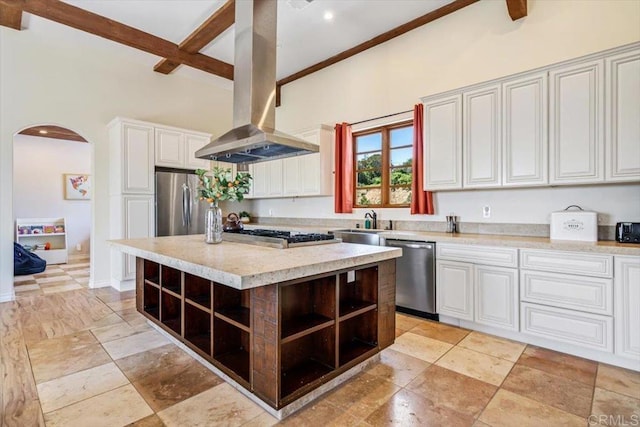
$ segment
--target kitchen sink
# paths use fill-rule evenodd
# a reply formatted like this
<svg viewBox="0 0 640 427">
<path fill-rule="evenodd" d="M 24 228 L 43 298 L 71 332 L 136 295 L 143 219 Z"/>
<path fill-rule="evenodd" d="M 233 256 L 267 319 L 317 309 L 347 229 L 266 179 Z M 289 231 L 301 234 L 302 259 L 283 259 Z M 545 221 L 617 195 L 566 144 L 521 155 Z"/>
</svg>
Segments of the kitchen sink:
<svg viewBox="0 0 640 427">
<path fill-rule="evenodd" d="M 355 243 L 362 244 L 373 245 L 380 246 L 380 237 L 378 234 L 382 230 L 358 229 L 341 229 L 337 230 L 330 231 L 330 233 L 341 239 L 345 243 Z"/>
</svg>

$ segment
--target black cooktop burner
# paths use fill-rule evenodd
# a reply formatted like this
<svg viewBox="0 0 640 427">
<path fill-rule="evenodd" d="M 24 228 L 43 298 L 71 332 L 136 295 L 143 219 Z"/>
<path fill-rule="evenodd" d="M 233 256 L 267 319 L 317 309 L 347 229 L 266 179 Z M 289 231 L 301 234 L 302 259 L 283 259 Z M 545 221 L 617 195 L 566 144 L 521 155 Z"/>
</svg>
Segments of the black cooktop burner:
<svg viewBox="0 0 640 427">
<path fill-rule="evenodd" d="M 332 240 L 336 237 L 331 234 L 309 233 L 299 233 L 287 231 L 264 229 L 242 229 L 244 230 L 227 231 L 227 233 L 241 234 L 246 235 L 265 237 L 278 238 L 286 240 L 289 243 L 297 243 L 318 241 L 327 240 Z"/>
</svg>

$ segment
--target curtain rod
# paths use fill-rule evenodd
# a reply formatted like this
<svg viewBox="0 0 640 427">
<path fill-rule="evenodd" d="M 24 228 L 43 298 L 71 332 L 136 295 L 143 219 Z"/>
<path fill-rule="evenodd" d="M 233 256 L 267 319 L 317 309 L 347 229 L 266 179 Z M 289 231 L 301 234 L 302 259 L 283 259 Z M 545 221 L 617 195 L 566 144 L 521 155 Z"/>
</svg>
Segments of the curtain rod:
<svg viewBox="0 0 640 427">
<path fill-rule="evenodd" d="M 409 110 L 391 114 L 386 115 L 369 119 L 364 120 L 352 123 L 349 124 L 351 125 L 355 125 L 372 121 L 376 120 L 390 117 L 394 116 L 411 112 L 415 111 L 412 109 L 413 110 Z"/>
</svg>

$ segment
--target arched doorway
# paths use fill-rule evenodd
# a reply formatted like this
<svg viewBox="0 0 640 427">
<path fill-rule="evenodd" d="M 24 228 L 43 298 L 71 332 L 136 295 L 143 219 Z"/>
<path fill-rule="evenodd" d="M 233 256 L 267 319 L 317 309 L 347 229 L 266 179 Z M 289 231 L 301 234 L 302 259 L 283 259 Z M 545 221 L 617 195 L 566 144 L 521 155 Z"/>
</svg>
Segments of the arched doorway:
<svg viewBox="0 0 640 427">
<path fill-rule="evenodd" d="M 13 213 L 16 230 L 16 241 L 34 252 L 47 261 L 46 271 L 36 274 L 14 275 L 14 290 L 16 298 L 87 288 L 90 281 L 90 255 L 92 228 L 92 202 L 91 179 L 92 173 L 91 152 L 92 148 L 88 141 L 76 132 L 61 126 L 44 124 L 29 127 L 15 134 L 13 140 Z"/>
</svg>

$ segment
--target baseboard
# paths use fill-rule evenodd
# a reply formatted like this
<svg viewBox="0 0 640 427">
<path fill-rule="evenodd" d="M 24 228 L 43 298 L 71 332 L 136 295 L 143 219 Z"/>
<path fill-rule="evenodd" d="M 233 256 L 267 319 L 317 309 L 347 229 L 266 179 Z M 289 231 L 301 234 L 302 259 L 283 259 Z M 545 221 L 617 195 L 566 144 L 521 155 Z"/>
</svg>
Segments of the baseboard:
<svg viewBox="0 0 640 427">
<path fill-rule="evenodd" d="M 12 288 L 12 291 L 7 293 L 0 294 L 0 303 L 5 302 L 14 301 L 15 299 L 15 293 Z"/>
<path fill-rule="evenodd" d="M 88 288 L 92 289 L 97 288 L 107 287 L 112 286 L 110 280 L 101 280 L 99 281 L 93 281 L 88 284 Z"/>
<path fill-rule="evenodd" d="M 123 280 L 111 279 L 110 286 L 117 290 L 121 292 L 133 290 L 135 289 L 135 279 Z"/>
</svg>

